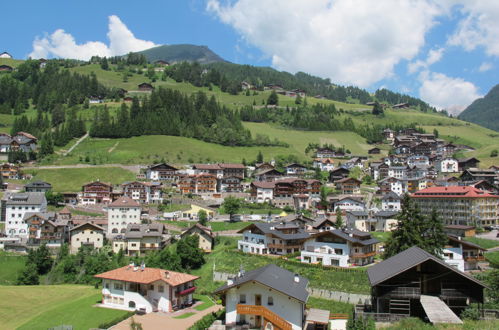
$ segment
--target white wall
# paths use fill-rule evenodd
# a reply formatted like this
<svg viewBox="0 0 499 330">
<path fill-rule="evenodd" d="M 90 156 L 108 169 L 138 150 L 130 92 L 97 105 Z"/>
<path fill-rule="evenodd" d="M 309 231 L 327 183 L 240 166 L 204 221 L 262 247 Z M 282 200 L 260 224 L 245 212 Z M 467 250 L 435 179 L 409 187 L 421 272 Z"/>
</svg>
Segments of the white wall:
<svg viewBox="0 0 499 330">
<path fill-rule="evenodd" d="M 317 257 L 323 257 L 322 264 L 325 265 L 332 265 L 331 260 L 334 259 L 339 261 L 339 267 L 348 267 L 348 262 L 350 251 L 350 247 L 346 244 L 334 243 L 318 242 L 314 239 L 310 239 L 305 242 L 303 249 L 301 252 L 301 261 L 304 262 L 304 257 L 307 256 L 311 257 L 311 263 L 317 262 Z M 342 254 L 335 254 L 334 249 L 342 249 Z M 313 252 L 309 252 L 308 249 L 313 249 Z"/>
<path fill-rule="evenodd" d="M 269 288 L 258 283 L 253 284 L 252 282 L 240 285 L 239 289 L 235 288 L 230 289 L 227 293 L 226 300 L 226 323 L 229 324 L 239 321 L 239 318 L 237 314 L 236 305 L 239 304 L 240 294 L 246 294 L 246 305 L 255 305 L 255 294 L 261 295 L 261 301 L 263 306 L 283 318 L 292 325 L 293 330 L 302 330 L 302 325 L 304 310 L 303 304 L 294 298 L 288 299 L 290 297 L 286 295 L 274 290 L 269 291 Z M 269 295 L 273 297 L 273 307 L 267 304 Z M 246 319 L 248 322 L 253 315 L 246 315 Z"/>
<path fill-rule="evenodd" d="M 47 207 L 46 203 L 35 205 L 37 204 L 29 205 L 6 205 L 5 222 L 5 233 L 10 237 L 19 237 L 28 238 L 28 225 L 23 219 L 26 213 L 31 212 L 31 213 L 38 212 L 46 212 L 46 207 Z"/>
<path fill-rule="evenodd" d="M 140 219 L 141 212 L 140 207 L 108 207 L 108 235 L 116 235 L 120 233 L 124 233 L 128 224 L 139 224 L 141 220 Z M 117 229 L 118 233 L 113 233 L 113 229 Z"/>
</svg>

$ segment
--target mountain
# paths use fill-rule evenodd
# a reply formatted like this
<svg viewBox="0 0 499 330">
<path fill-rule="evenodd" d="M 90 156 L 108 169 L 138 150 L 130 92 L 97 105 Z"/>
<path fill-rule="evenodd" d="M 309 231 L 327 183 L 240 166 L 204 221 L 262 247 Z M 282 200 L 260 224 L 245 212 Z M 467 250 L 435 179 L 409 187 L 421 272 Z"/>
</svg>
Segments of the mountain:
<svg viewBox="0 0 499 330">
<path fill-rule="evenodd" d="M 145 56 L 150 63 L 159 60 L 163 60 L 171 63 L 174 62 L 180 62 L 184 61 L 195 62 L 202 64 L 221 62 L 225 62 L 225 60 L 211 50 L 206 46 L 202 46 L 187 44 L 179 44 L 175 45 L 164 45 L 156 47 L 139 52 Z"/>
<path fill-rule="evenodd" d="M 460 119 L 475 123 L 494 130 L 499 131 L 499 83 L 489 91 L 485 97 L 477 99 L 462 112 L 458 117 Z"/>
</svg>

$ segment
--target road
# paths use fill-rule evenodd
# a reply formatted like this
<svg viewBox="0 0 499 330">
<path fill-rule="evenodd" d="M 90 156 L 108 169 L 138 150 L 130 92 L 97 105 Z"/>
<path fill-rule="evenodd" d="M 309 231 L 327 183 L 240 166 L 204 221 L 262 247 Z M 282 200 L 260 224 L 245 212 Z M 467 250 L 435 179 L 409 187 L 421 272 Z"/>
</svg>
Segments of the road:
<svg viewBox="0 0 499 330">
<path fill-rule="evenodd" d="M 70 148 L 70 149 L 63 153 L 63 156 L 65 156 L 72 152 L 74 149 L 75 148 L 85 139 L 89 136 L 89 134 L 88 132 L 83 136 L 71 147 Z"/>
<path fill-rule="evenodd" d="M 105 168 L 118 167 L 132 172 L 138 174 L 143 166 L 137 165 L 133 165 L 111 164 L 91 165 L 89 164 L 76 164 L 72 165 L 58 165 L 36 166 L 29 166 L 23 167 L 24 170 L 28 170 L 51 169 L 63 169 L 84 168 Z"/>
</svg>

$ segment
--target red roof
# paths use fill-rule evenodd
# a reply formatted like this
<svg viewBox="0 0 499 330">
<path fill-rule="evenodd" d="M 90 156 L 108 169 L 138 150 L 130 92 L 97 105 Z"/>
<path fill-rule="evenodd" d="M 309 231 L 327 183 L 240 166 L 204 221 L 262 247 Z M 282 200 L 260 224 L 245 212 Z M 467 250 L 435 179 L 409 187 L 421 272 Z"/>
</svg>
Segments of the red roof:
<svg viewBox="0 0 499 330">
<path fill-rule="evenodd" d="M 486 197 L 491 198 L 499 198 L 499 196 L 491 194 L 479 189 L 469 186 L 454 186 L 444 187 L 434 186 L 418 191 L 410 196 L 413 198 L 476 198 L 482 198 Z"/>
<path fill-rule="evenodd" d="M 222 168 L 240 169 L 245 169 L 245 166 L 243 164 L 235 163 L 219 163 L 219 166 Z"/>
<path fill-rule="evenodd" d="M 165 282 L 171 286 L 175 286 L 195 280 L 199 278 L 198 276 L 155 268 L 151 268 L 145 267 L 143 270 L 139 267 L 124 266 L 113 270 L 96 275 L 94 277 L 98 278 L 129 282 L 147 284 L 160 280 Z"/>
<path fill-rule="evenodd" d="M 126 196 L 122 196 L 115 201 L 109 204 L 109 207 L 140 207 L 140 204 L 131 198 Z"/>
</svg>

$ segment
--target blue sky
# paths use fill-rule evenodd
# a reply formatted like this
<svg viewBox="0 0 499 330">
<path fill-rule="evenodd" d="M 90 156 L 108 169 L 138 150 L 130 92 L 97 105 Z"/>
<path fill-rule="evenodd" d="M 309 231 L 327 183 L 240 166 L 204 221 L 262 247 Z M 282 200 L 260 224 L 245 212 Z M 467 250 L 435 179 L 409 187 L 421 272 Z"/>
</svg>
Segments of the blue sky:
<svg viewBox="0 0 499 330">
<path fill-rule="evenodd" d="M 206 45 L 225 59 L 233 62 L 257 65 L 268 65 L 280 70 L 293 72 L 302 71 L 330 79 L 334 82 L 346 85 L 356 85 L 372 91 L 382 87 L 420 97 L 437 107 L 457 113 L 478 97 L 482 96 L 498 82 L 499 68 L 499 1 L 431 0 L 412 1 L 408 0 L 316 0 L 312 1 L 292 0 L 192 0 L 183 1 L 163 0 L 149 0 L 147 4 L 112 0 L 79 2 L 64 0 L 11 2 L 3 3 L 2 26 L 12 28 L 12 33 L 4 30 L 0 35 L 0 51 L 9 51 L 15 58 L 40 57 L 68 57 L 85 59 L 96 53 L 109 56 L 148 48 L 154 45 L 184 43 Z"/>
</svg>

